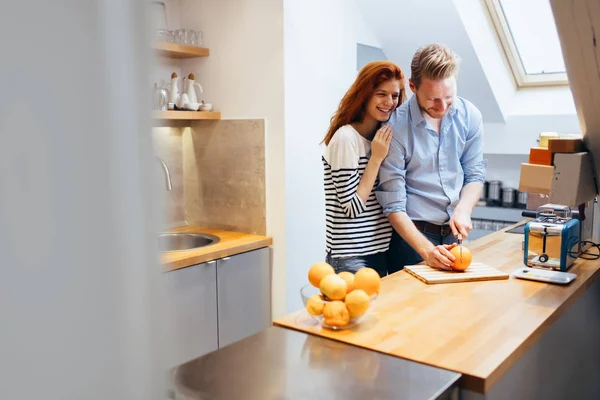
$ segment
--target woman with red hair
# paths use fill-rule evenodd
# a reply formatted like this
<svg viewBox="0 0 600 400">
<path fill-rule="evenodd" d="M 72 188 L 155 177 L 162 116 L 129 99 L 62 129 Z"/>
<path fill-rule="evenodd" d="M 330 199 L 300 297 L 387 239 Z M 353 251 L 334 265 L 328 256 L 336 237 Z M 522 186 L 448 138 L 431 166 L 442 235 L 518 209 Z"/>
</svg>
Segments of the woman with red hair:
<svg viewBox="0 0 600 400">
<path fill-rule="evenodd" d="M 404 75 L 400 67 L 394 63 L 385 61 L 370 62 L 362 68 L 354 82 L 342 99 L 336 112 L 333 116 L 324 142 L 327 146 L 322 159 L 324 167 L 326 204 L 326 260 L 337 272 L 346 271 L 354 272 L 363 267 L 371 267 L 384 277 L 387 273 L 386 255 L 393 230 L 377 201 L 374 191 L 378 183 L 377 175 L 381 164 L 387 154 L 392 135 L 390 126 L 382 126 L 390 117 L 395 109 L 406 100 Z"/>
</svg>

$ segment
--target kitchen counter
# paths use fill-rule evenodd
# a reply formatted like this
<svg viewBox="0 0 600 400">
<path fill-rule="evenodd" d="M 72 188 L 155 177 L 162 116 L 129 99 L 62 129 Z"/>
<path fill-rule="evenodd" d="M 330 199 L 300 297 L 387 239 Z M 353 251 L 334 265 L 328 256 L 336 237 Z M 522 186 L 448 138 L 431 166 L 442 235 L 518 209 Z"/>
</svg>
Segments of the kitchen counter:
<svg viewBox="0 0 600 400">
<path fill-rule="evenodd" d="M 581 389 L 586 396 L 573 398 L 590 398 L 588 393 L 600 394 L 597 379 L 589 381 L 592 368 L 600 368 L 600 289 L 600 262 L 578 259 L 570 270 L 578 276 L 568 287 L 511 278 L 504 280 L 427 285 L 402 270 L 382 280 L 380 292 L 372 311 L 361 325 L 350 330 L 334 331 L 322 328 L 311 320 L 304 309 L 275 321 L 274 324 L 330 338 L 387 354 L 462 373 L 461 387 L 475 398 L 491 391 L 494 385 L 501 381 L 492 398 L 510 398 L 500 394 L 510 390 L 538 390 L 536 398 L 557 398 L 544 396 L 551 389 L 564 390 L 567 385 L 573 385 L 570 390 Z M 523 264 L 522 235 L 506 233 L 509 227 L 468 244 L 473 253 L 473 259 L 510 273 Z M 585 379 L 586 387 L 576 386 Z M 513 398 L 524 398 L 520 391 Z"/>
<path fill-rule="evenodd" d="M 456 373 L 394 357 L 287 329 L 271 327 L 262 332 L 186 363 L 172 370 L 172 398 L 179 400 L 204 398 L 211 399 L 411 399 L 417 400 L 434 399 L 450 399 L 461 375 Z"/>
<path fill-rule="evenodd" d="M 196 226 L 185 226 L 167 230 L 171 232 L 209 233 L 217 236 L 221 239 L 218 243 L 203 247 L 189 250 L 165 252 L 161 254 L 161 262 L 165 267 L 166 272 L 210 261 L 269 246 L 272 244 L 272 237 L 236 232 L 204 228 Z"/>
</svg>

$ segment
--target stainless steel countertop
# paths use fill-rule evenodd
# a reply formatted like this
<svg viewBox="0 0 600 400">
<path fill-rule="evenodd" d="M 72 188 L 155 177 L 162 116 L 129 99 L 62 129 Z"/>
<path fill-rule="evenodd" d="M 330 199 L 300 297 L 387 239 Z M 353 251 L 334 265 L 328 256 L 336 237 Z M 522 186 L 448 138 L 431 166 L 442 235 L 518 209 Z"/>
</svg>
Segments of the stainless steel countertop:
<svg viewBox="0 0 600 400">
<path fill-rule="evenodd" d="M 200 399 L 222 399 L 226 400 L 253 399 L 267 400 L 272 399 L 405 399 L 418 400 L 448 398 L 461 374 L 425 365 L 312 335 L 278 327 L 271 327 L 262 332 L 186 363 L 172 370 L 172 383 L 177 400 Z"/>
</svg>

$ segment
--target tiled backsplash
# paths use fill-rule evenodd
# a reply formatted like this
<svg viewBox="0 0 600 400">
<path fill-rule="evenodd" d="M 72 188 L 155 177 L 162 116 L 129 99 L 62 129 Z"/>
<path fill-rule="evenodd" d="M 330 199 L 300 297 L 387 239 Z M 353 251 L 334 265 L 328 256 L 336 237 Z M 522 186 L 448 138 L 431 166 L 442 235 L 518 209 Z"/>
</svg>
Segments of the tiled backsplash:
<svg viewBox="0 0 600 400">
<path fill-rule="evenodd" d="M 220 120 L 218 121 L 197 121 L 192 123 L 190 127 L 168 127 L 154 128 L 154 133 L 157 155 L 163 158 L 171 170 L 173 189 L 168 195 L 165 212 L 171 223 L 185 220 L 190 225 L 260 234 L 266 234 L 265 134 L 264 120 Z"/>
</svg>

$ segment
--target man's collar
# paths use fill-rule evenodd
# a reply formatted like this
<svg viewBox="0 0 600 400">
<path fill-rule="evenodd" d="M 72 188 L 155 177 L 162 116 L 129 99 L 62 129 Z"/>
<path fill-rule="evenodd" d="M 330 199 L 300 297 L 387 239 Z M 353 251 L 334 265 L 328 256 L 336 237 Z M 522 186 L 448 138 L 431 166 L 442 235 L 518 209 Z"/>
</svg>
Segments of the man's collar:
<svg viewBox="0 0 600 400">
<path fill-rule="evenodd" d="M 413 93 L 413 95 L 409 101 L 409 105 L 411 116 L 412 123 L 415 127 L 425 121 L 417 99 L 417 95 Z"/>
<path fill-rule="evenodd" d="M 447 115 L 451 117 L 455 116 L 454 115 L 457 111 L 457 107 L 456 105 L 458 98 L 459 97 L 455 96 L 454 100 L 449 109 Z"/>
</svg>

